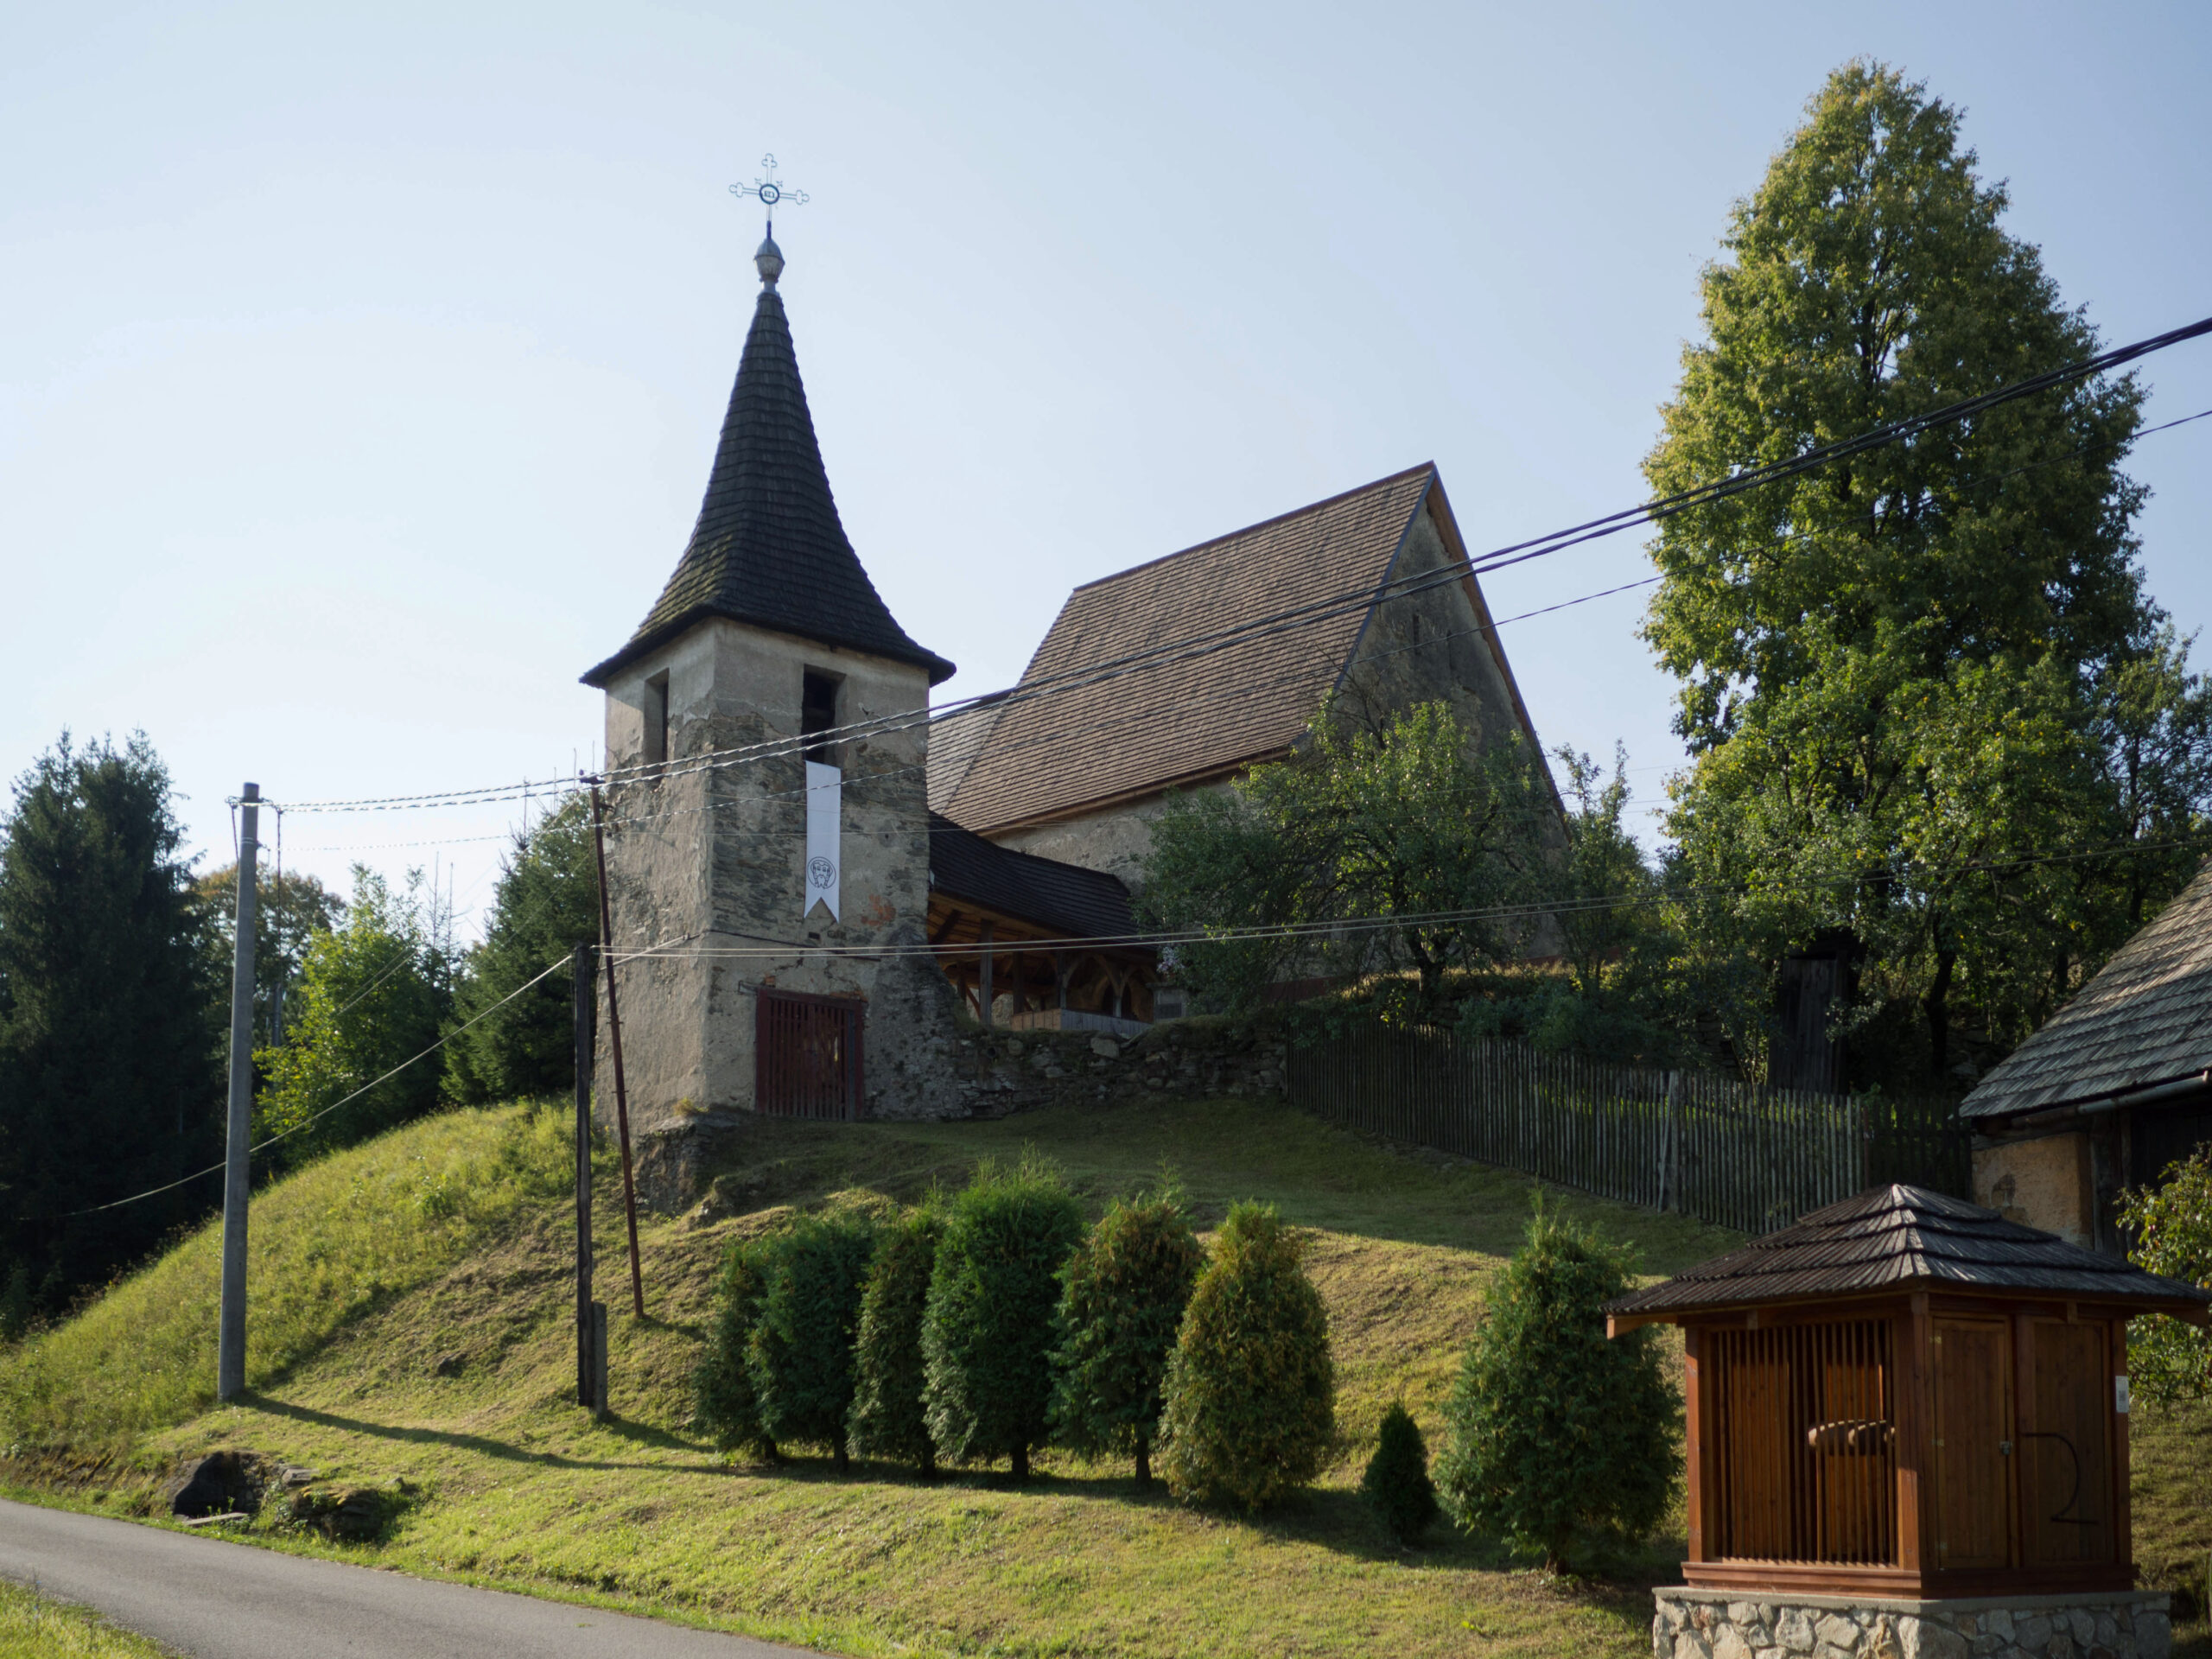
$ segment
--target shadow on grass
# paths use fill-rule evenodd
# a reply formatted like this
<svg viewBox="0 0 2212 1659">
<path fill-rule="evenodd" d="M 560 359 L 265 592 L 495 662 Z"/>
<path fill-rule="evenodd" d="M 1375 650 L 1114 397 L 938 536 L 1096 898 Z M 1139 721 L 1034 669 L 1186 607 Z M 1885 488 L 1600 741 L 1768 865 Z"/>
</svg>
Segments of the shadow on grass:
<svg viewBox="0 0 2212 1659">
<path fill-rule="evenodd" d="M 269 1414 L 321 1427 L 404 1444 L 443 1446 L 503 1460 L 548 1467 L 595 1471 L 639 1470 L 679 1471 L 685 1465 L 664 1461 L 635 1461 L 585 1458 L 533 1450 L 486 1436 L 433 1428 L 384 1424 L 296 1404 L 249 1390 L 240 1394 L 239 1401 Z M 712 1452 L 651 1426 L 612 1417 L 599 1427 L 637 1445 L 700 1455 L 702 1472 L 717 1467 Z"/>
</svg>

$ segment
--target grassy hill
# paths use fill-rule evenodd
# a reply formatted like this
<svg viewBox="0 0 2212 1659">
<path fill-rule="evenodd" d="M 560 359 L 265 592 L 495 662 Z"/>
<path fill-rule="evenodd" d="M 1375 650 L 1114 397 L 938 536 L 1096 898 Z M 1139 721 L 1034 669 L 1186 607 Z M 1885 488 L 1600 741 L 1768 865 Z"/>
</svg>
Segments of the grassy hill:
<svg viewBox="0 0 2212 1659">
<path fill-rule="evenodd" d="M 441 1116 L 322 1162 L 275 1188 L 255 1205 L 248 1399 L 213 1408 L 213 1228 L 0 1363 L 16 1478 L 57 1499 L 118 1513 L 154 1513 L 158 1480 L 181 1457 L 217 1446 L 250 1446 L 342 1483 L 383 1485 L 399 1515 L 378 1545 L 331 1545 L 265 1511 L 250 1535 L 271 1545 L 626 1607 L 851 1653 L 1136 1654 L 1509 1653 L 1627 1656 L 1649 1651 L 1647 1585 L 1679 1560 L 1679 1542 L 1579 1586 L 1555 1586 L 1483 1544 L 1443 1532 L 1418 1553 L 1390 1545 L 1353 1491 L 1375 1422 L 1402 1395 L 1431 1435 L 1486 1281 L 1523 1228 L 1530 1186 L 1517 1177 L 1376 1149 L 1276 1104 L 1243 1100 L 1046 1112 L 988 1124 L 825 1126 L 760 1122 L 699 1211 L 641 1227 L 648 1318 L 629 1314 L 616 1170 L 601 1165 L 599 1292 L 613 1310 L 614 1422 L 599 1427 L 572 1404 L 571 1230 L 563 1119 L 517 1109 Z M 1171 1166 L 1208 1225 L 1236 1198 L 1265 1197 L 1314 1234 L 1313 1273 L 1331 1312 L 1348 1451 L 1313 1493 L 1282 1512 L 1248 1522 L 1192 1512 L 1135 1488 L 1125 1469 L 1046 1454 L 1027 1488 L 981 1471 L 926 1483 L 865 1464 L 841 1480 L 824 1459 L 726 1468 L 689 1427 L 689 1386 L 715 1263 L 731 1237 L 831 1194 L 886 1204 L 961 1182 L 978 1158 L 1016 1155 L 1027 1144 L 1056 1159 L 1094 1205 Z M 2212 1459 L 2202 1422 L 2138 1416 L 2137 1511 L 2145 1560 L 2187 1549 Z M 1667 1274 L 1725 1247 L 1732 1236 L 1679 1219 L 1570 1198 L 1567 1205 L 1642 1245 L 1649 1271 Z"/>
</svg>

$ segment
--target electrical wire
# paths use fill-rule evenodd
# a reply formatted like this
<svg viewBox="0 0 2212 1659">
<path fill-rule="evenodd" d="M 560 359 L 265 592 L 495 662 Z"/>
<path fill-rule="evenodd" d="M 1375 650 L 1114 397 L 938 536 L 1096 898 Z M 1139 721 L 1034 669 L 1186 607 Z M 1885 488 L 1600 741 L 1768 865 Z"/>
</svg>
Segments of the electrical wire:
<svg viewBox="0 0 2212 1659">
<path fill-rule="evenodd" d="M 438 1038 L 432 1045 L 298 1123 L 249 1147 L 249 1157 L 297 1134 L 444 1046 L 448 1042 L 569 964 L 569 958 L 562 957 L 498 1001 Z M 226 1169 L 227 1160 L 168 1184 L 117 1200 L 43 1217 L 13 1217 L 10 1224 L 38 1224 L 73 1218 L 120 1208 L 176 1189 Z"/>
</svg>

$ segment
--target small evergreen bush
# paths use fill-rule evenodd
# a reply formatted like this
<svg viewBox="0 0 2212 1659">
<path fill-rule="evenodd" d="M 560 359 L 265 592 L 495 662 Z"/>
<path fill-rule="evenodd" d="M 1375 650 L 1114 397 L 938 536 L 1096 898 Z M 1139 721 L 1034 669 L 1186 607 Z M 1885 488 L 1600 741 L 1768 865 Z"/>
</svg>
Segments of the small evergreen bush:
<svg viewBox="0 0 2212 1659">
<path fill-rule="evenodd" d="M 2212 1285 L 2212 1150 L 2200 1147 L 2193 1155 L 2166 1168 L 2163 1185 L 2124 1192 L 2119 1221 L 2138 1241 L 2129 1258 L 2146 1271 L 2198 1285 Z M 2133 1388 L 2150 1402 L 2170 1402 L 2212 1395 L 2212 1332 L 2193 1327 L 2167 1314 L 2133 1320 L 2128 1332 L 2128 1353 Z"/>
<path fill-rule="evenodd" d="M 738 1239 L 730 1246 L 717 1279 L 713 1325 L 694 1377 L 696 1421 L 724 1453 L 744 1451 L 772 1460 L 778 1450 L 763 1427 L 747 1354 L 765 1291 L 766 1260 L 779 1241 L 772 1235 Z"/>
<path fill-rule="evenodd" d="M 851 1213 L 809 1216 L 777 1239 L 764 1257 L 760 1307 L 747 1344 L 746 1356 L 762 1432 L 775 1444 L 806 1443 L 830 1447 L 841 1473 L 847 1468 L 846 1429 L 854 1392 L 854 1352 L 865 1280 L 876 1238 L 874 1221 Z"/>
<path fill-rule="evenodd" d="M 1114 1203 L 1063 1270 L 1052 1424 L 1058 1440 L 1087 1456 L 1113 1452 L 1133 1455 L 1138 1483 L 1149 1484 L 1166 1364 L 1205 1255 L 1179 1200 L 1171 1192 Z"/>
<path fill-rule="evenodd" d="M 1053 1169 L 1027 1160 L 1012 1171 L 987 1163 L 951 1204 L 934 1265 L 923 1326 L 925 1413 L 931 1440 L 943 1455 L 961 1461 L 1008 1458 L 1015 1479 L 1027 1478 L 1029 1451 L 1046 1439 L 1052 1393 L 1051 1356 L 1061 1267 L 1084 1239 L 1082 1209 Z"/>
<path fill-rule="evenodd" d="M 854 1391 L 848 1439 L 852 1454 L 885 1458 L 916 1465 L 925 1475 L 935 1474 L 935 1452 L 925 1413 L 922 1330 L 931 1275 L 945 1221 L 941 1208 L 931 1203 L 880 1230 L 862 1298 L 854 1362 Z"/>
<path fill-rule="evenodd" d="M 1486 1318 L 1468 1351 L 1446 1413 L 1450 1439 L 1438 1465 L 1437 1481 L 1446 1508 L 1462 1527 L 1496 1533 L 1514 1547 L 1540 1549 L 1550 1571 L 1563 1571 L 1572 1547 L 1592 1534 L 1612 1530 L 1635 1541 L 1647 1535 L 1663 1515 L 1674 1485 L 1680 1398 L 1664 1376 L 1648 1327 L 1609 1341 L 1601 1305 L 1630 1288 L 1633 1254 L 1539 1208 L 1526 1240 L 1486 1293 Z"/>
<path fill-rule="evenodd" d="M 1380 1423 L 1375 1451 L 1362 1478 L 1361 1490 L 1363 1498 L 1391 1535 L 1403 1545 L 1414 1545 L 1436 1519 L 1440 1510 L 1428 1471 L 1427 1447 L 1418 1426 L 1401 1402 L 1393 1405 Z"/>
<path fill-rule="evenodd" d="M 1334 1440 L 1334 1375 L 1325 1308 L 1302 1268 L 1303 1245 L 1271 1206 L 1246 1203 L 1232 1207 L 1189 1303 L 1166 1376 L 1161 1424 L 1161 1465 L 1171 1491 L 1184 1500 L 1252 1510 L 1277 1500 L 1315 1478 Z"/>
</svg>

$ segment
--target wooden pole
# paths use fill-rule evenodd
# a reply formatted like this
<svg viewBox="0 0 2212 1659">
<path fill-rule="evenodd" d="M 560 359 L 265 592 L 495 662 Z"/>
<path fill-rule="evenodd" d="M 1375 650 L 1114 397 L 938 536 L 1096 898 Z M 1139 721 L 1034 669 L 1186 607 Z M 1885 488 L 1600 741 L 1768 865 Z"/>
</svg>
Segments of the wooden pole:
<svg viewBox="0 0 2212 1659">
<path fill-rule="evenodd" d="M 993 1007 L 995 995 L 993 986 L 993 944 L 995 926 L 991 919 L 986 918 L 981 923 L 980 936 L 981 950 L 979 993 L 979 1012 L 982 1027 L 988 1031 L 994 1027 Z"/>
<path fill-rule="evenodd" d="M 593 1280 L 591 1107 L 595 1054 L 595 1001 L 593 948 L 589 944 L 578 944 L 573 956 L 574 1007 L 575 1211 L 577 1266 L 576 1281 L 577 1403 L 590 1408 L 594 1404 L 594 1330 L 592 1311 Z"/>
<path fill-rule="evenodd" d="M 611 902 L 607 882 L 601 794 L 596 780 L 590 785 L 600 892 L 601 958 L 605 963 L 611 1051 L 614 1076 L 618 1125 L 623 1177 L 634 1311 L 641 1319 L 645 1315 L 638 1241 L 632 1154 L 611 926 Z"/>
</svg>

